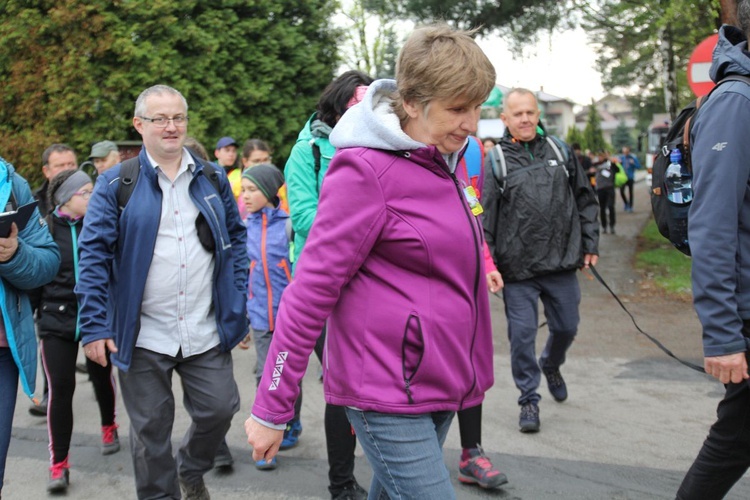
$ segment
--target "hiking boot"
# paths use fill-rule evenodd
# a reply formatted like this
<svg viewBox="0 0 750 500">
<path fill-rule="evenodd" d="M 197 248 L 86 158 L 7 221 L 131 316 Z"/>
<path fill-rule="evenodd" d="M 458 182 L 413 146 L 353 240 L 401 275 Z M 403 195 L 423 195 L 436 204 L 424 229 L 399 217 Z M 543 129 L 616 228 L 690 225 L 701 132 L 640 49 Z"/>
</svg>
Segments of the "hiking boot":
<svg viewBox="0 0 750 500">
<path fill-rule="evenodd" d="M 188 483 L 181 478 L 178 479 L 183 500 L 210 500 L 210 496 L 202 478 L 200 478 L 196 483 Z"/>
<path fill-rule="evenodd" d="M 36 416 L 42 417 L 46 417 L 47 415 L 48 400 L 46 396 L 38 403 L 32 403 L 28 410 L 31 415 Z"/>
<path fill-rule="evenodd" d="M 67 457 L 63 461 L 52 465 L 49 470 L 50 470 L 47 491 L 51 493 L 58 493 L 65 492 L 69 484 L 69 466 Z"/>
<path fill-rule="evenodd" d="M 282 450 L 286 450 L 295 447 L 298 443 L 302 430 L 301 420 L 297 419 L 292 421 L 288 423 L 284 432 L 283 439 L 279 449 Z"/>
<path fill-rule="evenodd" d="M 118 425 L 114 423 L 107 426 L 102 426 L 102 438 L 101 451 L 102 455 L 108 455 L 116 453 L 120 450 L 120 444 L 117 429 Z"/>
<path fill-rule="evenodd" d="M 489 489 L 497 487 L 508 482 L 507 476 L 494 467 L 491 461 L 484 453 L 482 447 L 478 445 L 477 448 L 465 449 L 463 453 L 467 453 L 468 458 L 459 460 L 459 481 L 466 484 L 476 484 L 483 488 Z"/>
<path fill-rule="evenodd" d="M 256 469 L 261 470 L 273 470 L 277 468 L 277 461 L 275 457 L 269 461 L 262 459 L 255 462 Z"/>
<path fill-rule="evenodd" d="M 540 429 L 539 409 L 537 403 L 525 403 L 521 408 L 519 421 L 520 431 L 526 433 L 531 433 L 538 432 Z"/>
<path fill-rule="evenodd" d="M 562 402 L 566 400 L 568 396 L 566 384 L 560 372 L 559 368 L 546 368 L 542 367 L 542 370 L 547 380 L 548 388 L 549 391 L 553 397 L 557 402 Z"/>
<path fill-rule="evenodd" d="M 336 493 L 332 493 L 331 496 L 332 500 L 366 500 L 368 497 L 368 492 L 363 488 L 354 480 L 353 482 L 347 485 L 342 488 Z"/>
<path fill-rule="evenodd" d="M 76 372 L 83 374 L 88 374 L 88 368 L 86 364 L 87 363 L 77 363 L 75 369 L 76 367 Z"/>
</svg>

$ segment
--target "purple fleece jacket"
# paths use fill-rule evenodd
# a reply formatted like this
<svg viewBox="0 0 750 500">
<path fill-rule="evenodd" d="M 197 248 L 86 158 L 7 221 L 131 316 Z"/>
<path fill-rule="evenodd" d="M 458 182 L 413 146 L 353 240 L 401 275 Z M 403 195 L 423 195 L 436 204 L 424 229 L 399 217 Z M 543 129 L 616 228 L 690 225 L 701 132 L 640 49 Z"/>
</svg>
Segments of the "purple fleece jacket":
<svg viewBox="0 0 750 500">
<path fill-rule="evenodd" d="M 481 220 L 472 215 L 459 186 L 436 147 L 429 146 L 403 154 L 359 147 L 340 151 L 332 161 L 323 186 L 318 213 L 294 279 L 282 298 L 274 335 L 252 413 L 259 418 L 277 425 L 291 420 L 299 382 L 306 369 L 309 355 L 327 318 L 329 322 L 324 364 L 326 402 L 384 413 L 414 414 L 476 406 L 493 382 L 491 326 L 482 252 Z"/>
</svg>

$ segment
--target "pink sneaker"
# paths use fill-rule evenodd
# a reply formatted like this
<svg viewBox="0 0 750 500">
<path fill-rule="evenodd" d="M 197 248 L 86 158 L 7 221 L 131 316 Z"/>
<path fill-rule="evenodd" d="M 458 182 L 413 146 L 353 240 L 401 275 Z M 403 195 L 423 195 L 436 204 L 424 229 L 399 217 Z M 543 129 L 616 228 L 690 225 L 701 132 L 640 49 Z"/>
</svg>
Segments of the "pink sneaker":
<svg viewBox="0 0 750 500">
<path fill-rule="evenodd" d="M 69 484 L 69 469 L 68 458 L 66 457 L 64 461 L 53 464 L 50 468 L 49 480 L 47 488 L 47 491 L 51 493 L 58 493 L 65 492 Z"/>
<path fill-rule="evenodd" d="M 490 460 L 484 453 L 483 449 L 478 444 L 477 448 L 465 450 L 468 451 L 469 457 L 460 461 L 459 466 L 459 481 L 468 484 L 476 484 L 483 488 L 495 488 L 508 482 L 507 476 L 495 468 Z"/>
</svg>

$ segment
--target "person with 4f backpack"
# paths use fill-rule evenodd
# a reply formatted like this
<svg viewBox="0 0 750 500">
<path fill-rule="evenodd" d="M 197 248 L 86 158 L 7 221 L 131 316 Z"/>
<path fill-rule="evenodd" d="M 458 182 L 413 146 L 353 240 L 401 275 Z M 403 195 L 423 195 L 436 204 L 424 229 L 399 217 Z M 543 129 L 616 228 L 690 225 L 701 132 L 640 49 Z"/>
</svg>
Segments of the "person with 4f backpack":
<svg viewBox="0 0 750 500">
<path fill-rule="evenodd" d="M 521 393 L 518 402 L 521 407 L 519 423 L 521 432 L 536 432 L 540 429 L 538 385 L 544 372 L 552 397 L 560 403 L 568 398 L 567 387 L 559 370 L 576 335 L 579 321 L 580 290 L 575 270 L 596 264 L 598 249 L 597 199 L 581 166 L 566 144 L 546 134 L 539 121 L 540 113 L 535 95 L 530 90 L 515 88 L 505 95 L 501 117 L 506 127 L 505 135 L 487 158 L 485 166 L 486 178 L 483 196 L 485 207 L 484 227 L 487 243 L 505 284 L 503 291 L 511 353 L 511 364 L 514 381 Z M 541 298 L 550 333 L 541 356 L 537 361 L 535 345 L 538 328 L 538 302 Z"/>
<path fill-rule="evenodd" d="M 750 343 L 750 189 L 750 143 L 747 139 L 747 131 L 750 126 L 750 85 L 742 81 L 727 81 L 717 87 L 694 116 L 690 137 L 694 195 L 689 211 L 688 235 L 692 257 L 693 303 L 703 328 L 704 367 L 707 373 L 726 385 L 725 398 L 719 403 L 716 422 L 712 426 L 700 452 L 685 477 L 676 496 L 680 500 L 707 500 L 723 498 L 750 467 L 750 377 L 748 373 L 748 354 Z M 737 15 L 741 29 L 726 25 L 721 28 L 710 71 L 711 80 L 717 82 L 731 75 L 750 76 L 750 56 L 748 52 L 748 38 L 750 34 L 750 0 L 740 0 Z"/>
<path fill-rule="evenodd" d="M 80 274 L 76 289 L 80 307 L 80 322 L 86 357 L 106 367 L 108 350 L 113 364 L 118 367 L 122 395 L 131 423 L 131 449 L 138 498 L 164 498 L 209 499 L 202 476 L 211 468 L 218 448 L 239 408 L 239 394 L 234 378 L 231 351 L 247 334 L 246 298 L 248 279 L 246 232 L 225 173 L 216 166 L 198 160 L 184 146 L 188 125 L 187 102 L 178 90 L 161 84 L 145 89 L 136 100 L 133 123 L 145 144 L 135 163 L 135 176 L 130 174 L 131 159 L 102 173 L 97 179 L 80 240 Z M 180 375 L 185 396 L 183 402 L 192 422 L 178 451 L 173 454 L 171 443 L 174 416 L 173 371 Z M 120 193 L 130 187 L 130 202 L 120 203 Z"/>
</svg>

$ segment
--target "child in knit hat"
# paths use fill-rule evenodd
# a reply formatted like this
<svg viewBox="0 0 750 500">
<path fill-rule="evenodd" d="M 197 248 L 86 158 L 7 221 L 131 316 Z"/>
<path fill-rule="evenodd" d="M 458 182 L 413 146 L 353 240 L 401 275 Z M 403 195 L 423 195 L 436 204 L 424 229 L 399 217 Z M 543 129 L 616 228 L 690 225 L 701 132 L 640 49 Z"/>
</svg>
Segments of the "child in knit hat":
<svg viewBox="0 0 750 500">
<path fill-rule="evenodd" d="M 250 259 L 250 270 L 247 309 L 251 324 L 252 336 L 257 354 L 256 385 L 260 382 L 273 333 L 278 306 L 283 292 L 291 280 L 291 267 L 289 259 L 289 246 L 286 230 L 286 224 L 289 216 L 280 206 L 278 192 L 285 180 L 279 168 L 267 163 L 250 167 L 242 173 L 240 201 L 244 204 L 248 215 L 246 219 L 248 255 Z M 296 432 L 295 439 L 301 430 L 299 423 L 299 406 L 292 421 L 284 434 Z M 256 462 L 256 468 L 263 470 L 275 469 L 277 464 L 275 458 L 270 461 L 260 460 Z"/>
</svg>

